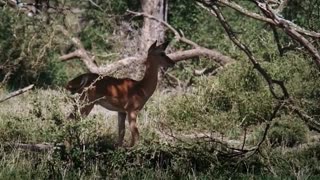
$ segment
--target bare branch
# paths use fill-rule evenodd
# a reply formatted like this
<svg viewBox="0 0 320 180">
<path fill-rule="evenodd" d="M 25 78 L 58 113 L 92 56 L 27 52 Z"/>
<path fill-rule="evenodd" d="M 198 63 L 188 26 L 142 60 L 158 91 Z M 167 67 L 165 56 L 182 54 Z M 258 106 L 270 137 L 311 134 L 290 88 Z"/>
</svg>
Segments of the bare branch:
<svg viewBox="0 0 320 180">
<path fill-rule="evenodd" d="M 218 4 L 224 5 L 233 9 L 241 13 L 246 16 L 250 17 L 254 19 L 268 23 L 274 25 L 278 25 L 273 20 L 267 17 L 262 16 L 256 13 L 254 13 L 248 10 L 236 3 L 232 1 L 228 0 L 216 0 Z M 312 31 L 307 30 L 297 25 L 290 21 L 287 21 L 289 27 L 302 34 L 305 35 L 316 38 L 320 38 L 320 33 Z M 202 2 L 203 3 L 208 4 L 211 4 L 205 0 L 196 0 L 198 5 L 203 6 Z M 285 4 L 282 5 L 285 6 Z M 279 7 L 280 9 L 280 6 Z"/>
<path fill-rule="evenodd" d="M 294 28 L 291 26 L 290 21 L 287 20 L 280 17 L 276 14 L 273 11 L 269 6 L 268 4 L 255 1 L 257 5 L 265 15 L 266 16 L 271 19 L 275 22 L 277 27 L 279 27 L 285 31 L 290 37 L 298 42 L 308 50 L 309 52 L 314 58 L 313 58 L 315 63 L 319 69 L 320 71 L 320 55 L 317 49 L 313 46 L 311 42 L 310 42 Z"/>
<path fill-rule="evenodd" d="M 205 56 L 211 58 L 213 58 L 215 62 L 216 62 L 222 66 L 234 62 L 234 61 L 232 58 L 228 57 L 217 51 L 212 49 L 209 49 L 201 47 L 202 48 L 190 49 L 192 50 L 179 51 L 172 53 L 168 55 L 171 59 L 177 62 L 184 60 L 193 58 L 201 56 Z"/>
<path fill-rule="evenodd" d="M 308 115 L 297 107 L 295 106 L 293 102 L 290 103 L 292 104 L 287 105 L 286 108 L 291 111 L 297 114 L 306 124 L 311 130 L 314 130 L 318 132 L 319 134 L 320 132 L 320 123 L 312 117 Z"/>
<path fill-rule="evenodd" d="M 259 63 L 253 55 L 253 54 L 246 45 L 240 42 L 240 41 L 233 32 L 231 27 L 225 19 L 220 9 L 215 5 L 209 5 L 205 4 L 206 9 L 211 9 L 215 15 L 216 16 L 227 33 L 229 37 L 241 50 L 245 52 L 248 57 L 250 61 L 253 65 L 267 82 L 269 86 L 270 91 L 274 97 L 274 98 L 278 100 L 278 104 L 274 110 L 272 117 L 275 117 L 274 113 L 275 114 L 284 106 L 289 109 L 290 109 L 298 115 L 304 121 L 308 127 L 319 132 L 320 132 L 320 124 L 310 117 L 294 106 L 295 103 L 293 101 L 290 97 L 288 92 L 283 82 L 281 81 L 272 79 L 265 69 L 262 68 Z M 282 91 L 283 96 L 279 96 L 275 93 L 273 85 L 275 84 L 279 85 Z M 258 143 L 260 144 L 258 147 L 262 144 Z M 267 128 L 266 131 L 268 130 Z"/>
<path fill-rule="evenodd" d="M 19 95 L 24 93 L 33 88 L 35 86 L 32 84 L 26 87 L 13 92 L 9 94 L 4 98 L 0 100 L 0 104 L 1 103 L 7 100 Z"/>
<path fill-rule="evenodd" d="M 108 74 L 116 72 L 118 70 L 135 62 L 138 63 L 142 63 L 146 58 L 142 56 L 134 57 L 130 57 L 119 60 L 113 63 L 108 65 L 98 66 L 94 63 L 94 59 L 87 52 L 81 42 L 78 38 L 74 37 L 62 26 L 56 27 L 67 37 L 72 41 L 77 48 L 77 50 L 71 53 L 61 56 L 60 59 L 64 61 L 69 60 L 76 58 L 80 58 L 84 63 L 90 72 L 101 74 Z M 167 23 L 163 21 L 158 20 L 163 23 L 176 34 L 178 40 L 185 43 L 197 48 L 189 50 L 180 51 L 173 53 L 167 55 L 172 59 L 177 62 L 188 59 L 190 59 L 201 56 L 205 56 L 210 58 L 220 65 L 223 66 L 235 61 L 233 59 L 223 54 L 216 50 L 204 48 L 190 40 L 186 38 L 181 36 L 172 26 Z M 150 15 L 146 16 L 157 20 L 158 19 Z M 137 15 L 145 15 L 147 14 L 141 13 L 137 13 Z M 137 12 L 128 11 L 131 13 L 135 13 Z"/>
<path fill-rule="evenodd" d="M 93 57 L 90 56 L 85 49 L 81 41 L 77 38 L 72 36 L 64 27 L 59 25 L 57 27 L 65 36 L 69 38 L 78 49 L 74 52 L 68 55 L 65 55 L 59 58 L 62 60 L 67 59 L 71 59 L 75 57 L 80 57 L 90 72 L 97 73 L 101 73 L 98 67 L 94 61 Z"/>
<path fill-rule="evenodd" d="M 199 70 L 194 70 L 193 74 L 197 76 L 205 75 L 209 74 L 207 75 L 213 75 L 217 74 L 218 71 L 224 68 L 222 67 L 224 66 L 221 66 L 217 68 L 213 67 L 206 68 Z"/>
<path fill-rule="evenodd" d="M 276 13 L 281 13 L 287 5 L 288 4 L 288 0 L 280 0 L 280 3 L 277 9 L 275 9 Z"/>
<path fill-rule="evenodd" d="M 103 12 L 104 10 L 100 7 L 102 6 L 100 6 L 91 0 L 89 0 L 90 3 L 101 11 Z"/>
<path fill-rule="evenodd" d="M 81 58 L 81 55 L 80 50 L 77 50 L 75 51 L 65 55 L 60 56 L 59 59 L 62 61 L 66 61 L 71 60 L 75 58 Z"/>
<path fill-rule="evenodd" d="M 27 150 L 39 152 L 44 151 L 49 151 L 60 148 L 63 148 L 64 146 L 63 144 L 59 144 L 55 145 L 47 143 L 39 144 L 34 144 L 18 143 L 4 143 L 4 146 L 13 148 L 17 148 Z"/>
<path fill-rule="evenodd" d="M 161 23 L 169 29 L 174 33 L 175 37 L 178 41 L 181 41 L 194 47 L 195 48 L 201 47 L 198 44 L 188 39 L 183 36 L 181 36 L 179 32 L 169 24 L 168 23 L 153 16 L 142 12 L 136 12 L 128 10 L 126 11 L 128 12 L 135 15 L 136 16 L 143 16 L 157 21 Z"/>
<path fill-rule="evenodd" d="M 228 35 L 231 41 L 236 45 L 244 52 L 245 52 L 248 57 L 250 61 L 253 65 L 255 69 L 257 69 L 260 74 L 261 74 L 268 84 L 270 91 L 274 97 L 275 98 L 281 100 L 288 99 L 289 95 L 287 90 L 282 81 L 272 79 L 265 69 L 262 68 L 260 64 L 256 59 L 253 54 L 248 47 L 239 40 L 233 32 L 231 27 L 227 21 L 225 19 L 220 10 L 220 9 L 215 6 L 211 6 L 210 9 L 212 9 L 223 27 Z M 279 85 L 282 91 L 282 96 L 278 96 L 274 89 L 274 84 L 275 84 Z"/>
</svg>

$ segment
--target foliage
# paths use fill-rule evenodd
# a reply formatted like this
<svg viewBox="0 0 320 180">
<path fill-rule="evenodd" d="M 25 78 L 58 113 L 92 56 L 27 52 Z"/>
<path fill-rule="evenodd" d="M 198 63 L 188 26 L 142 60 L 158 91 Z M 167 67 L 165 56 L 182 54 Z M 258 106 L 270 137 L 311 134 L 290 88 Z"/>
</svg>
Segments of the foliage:
<svg viewBox="0 0 320 180">
<path fill-rule="evenodd" d="M 229 158 L 222 153 L 226 151 L 218 144 L 211 141 L 203 141 L 199 139 L 185 139 L 172 144 L 162 143 L 157 136 L 148 136 L 143 133 L 140 144 L 132 149 L 114 149 L 113 144 L 115 140 L 115 130 L 111 130 L 116 126 L 115 118 L 108 119 L 108 124 L 105 123 L 104 117 L 99 114 L 77 121 L 65 121 L 66 113 L 70 112 L 71 105 L 62 92 L 42 90 L 33 92 L 28 96 L 22 96 L 3 106 L 0 112 L 1 142 L 20 143 L 54 142 L 57 148 L 52 151 L 40 152 L 33 152 L 16 149 L 3 143 L 0 148 L 0 179 L 16 178 L 31 179 L 75 179 L 82 178 L 86 179 L 97 178 L 122 178 L 133 179 L 137 178 L 146 179 L 163 177 L 163 179 L 196 178 L 205 179 L 209 178 L 222 179 L 226 177 L 256 178 L 271 177 L 270 171 L 278 177 L 314 177 L 319 171 L 319 157 L 318 146 L 314 145 L 298 151 L 294 149 L 284 147 L 276 149 L 267 145 L 262 151 L 264 157 L 257 154 L 248 159 Z M 16 114 L 12 114 L 12 105 L 17 103 L 26 108 L 15 107 Z M 294 132 L 301 132 L 301 126 L 294 125 Z M 286 125 L 296 121 L 285 120 L 289 123 L 283 123 L 283 119 L 279 119 L 279 123 Z M 143 132 L 150 128 L 140 123 Z M 66 141 L 65 148 L 59 144 Z M 20 136 L 11 136 L 18 131 Z"/>
<path fill-rule="evenodd" d="M 2 52 L 2 56 L 0 58 L 0 62 L 2 66 L 0 72 L 0 80 L 7 82 L 8 88 L 11 89 L 16 89 L 30 84 L 34 84 L 37 86 L 60 85 L 64 83 L 66 79 L 65 70 L 61 64 L 56 61 L 56 54 L 55 49 L 51 49 L 54 43 L 53 36 L 55 35 L 51 28 L 38 21 L 29 18 L 22 14 L 15 15 L 15 13 L 8 9 L 4 9 L 0 13 L 1 22 L 0 27 L 1 31 L 0 40 L 0 52 Z"/>
<path fill-rule="evenodd" d="M 307 142 L 307 129 L 303 123 L 298 120 L 300 119 L 289 119 L 281 118 L 274 122 L 270 131 L 268 134 L 269 142 L 274 146 L 284 145 L 290 147 Z"/>
<path fill-rule="evenodd" d="M 307 29 L 318 30 L 320 29 L 320 24 L 318 20 L 316 20 L 320 18 L 319 9 L 320 11 L 320 5 L 319 1 L 315 0 L 311 0 L 305 1 L 302 2 L 297 0 L 293 0 L 288 2 L 288 8 L 286 8 L 283 14 L 286 18 L 294 22 L 307 28 Z"/>
<path fill-rule="evenodd" d="M 206 47 L 216 49 L 234 58 L 236 62 L 219 71 L 217 75 L 194 77 L 193 70 L 218 66 L 207 58 L 197 58 L 191 61 L 178 63 L 171 73 L 183 82 L 193 77 L 193 84 L 186 89 L 160 88 L 148 103 L 139 117 L 139 126 L 141 133 L 141 143 L 133 149 L 115 149 L 113 145 L 116 139 L 115 116 L 111 115 L 107 118 L 99 113 L 76 121 L 68 121 L 66 117 L 71 110 L 71 105 L 64 91 L 40 90 L 12 99 L 0 107 L 0 179 L 93 179 L 98 178 L 149 179 L 153 178 L 162 179 L 213 179 L 238 178 L 247 179 L 298 178 L 316 178 L 320 171 L 318 139 L 293 112 L 283 108 L 272 122 L 268 122 L 276 101 L 272 98 L 266 82 L 251 65 L 246 57 L 229 40 L 215 18 L 201 9 L 191 0 L 175 0 L 169 2 L 168 21 L 176 28 L 182 31 L 185 36 Z M 95 54 L 98 64 L 107 63 L 122 55 L 127 30 L 122 23 L 128 24 L 135 32 L 141 25 L 141 21 L 125 14 L 126 9 L 139 10 L 139 2 L 126 0 L 113 1 L 95 1 L 99 7 L 88 2 L 69 1 L 65 3 L 85 10 L 83 14 L 58 14 L 48 23 L 40 19 L 34 19 L 2 6 L 0 12 L 0 80 L 4 82 L 9 89 L 16 89 L 32 83 L 40 87 L 59 87 L 64 84 L 67 78 L 83 71 L 80 63 L 59 63 L 58 55 L 73 51 L 74 47 L 66 42 L 54 28 L 55 24 L 63 24 L 70 28 L 73 34 L 81 39 L 86 49 Z M 268 25 L 242 16 L 227 8 L 222 7 L 227 19 L 240 39 L 249 46 L 257 59 L 274 79 L 283 80 L 296 106 L 316 121 L 320 121 L 320 90 L 319 72 L 315 67 L 310 57 L 297 48 L 280 55 L 274 42 L 274 36 Z M 283 16 L 307 28 L 319 31 L 319 4 L 316 0 L 300 1 L 289 1 L 288 7 L 283 11 Z M 217 143 L 221 139 L 232 146 L 241 147 L 245 131 L 248 138 L 244 148 L 249 148 L 261 141 L 264 123 L 271 123 L 266 142 L 261 145 L 260 153 L 248 157 L 229 158 L 224 154 L 229 151 Z M 59 147 L 52 151 L 37 153 L 14 149 L 7 143 L 36 143 L 49 142 Z M 158 124 L 163 124 L 169 127 L 168 131 L 177 135 L 171 139 L 164 137 Z M 292 43 L 290 39 L 279 31 L 281 43 Z M 254 8 L 249 1 L 236 1 L 249 9 Z M 215 136 L 210 139 L 196 137 L 205 134 Z M 174 44 L 174 49 L 189 48 L 179 44 Z"/>
</svg>

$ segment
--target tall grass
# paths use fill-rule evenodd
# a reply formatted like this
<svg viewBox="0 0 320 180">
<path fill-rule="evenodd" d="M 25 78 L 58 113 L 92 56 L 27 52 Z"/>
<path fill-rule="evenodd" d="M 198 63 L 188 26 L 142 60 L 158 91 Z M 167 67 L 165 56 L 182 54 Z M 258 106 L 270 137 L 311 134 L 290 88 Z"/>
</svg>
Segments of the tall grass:
<svg viewBox="0 0 320 180">
<path fill-rule="evenodd" d="M 139 128 L 141 132 L 141 142 L 132 149 L 114 148 L 117 129 L 116 114 L 96 106 L 91 115 L 78 121 L 71 121 L 66 118 L 68 114 L 72 109 L 72 105 L 63 91 L 49 90 L 36 90 L 12 99 L 3 104 L 0 109 L 0 138 L 1 142 L 0 151 L 0 179 L 93 179 L 110 178 L 133 179 L 196 179 L 225 179 L 229 177 L 239 179 L 256 178 L 260 179 L 271 178 L 306 178 L 315 177 L 319 172 L 319 153 L 317 144 L 308 146 L 300 143 L 308 143 L 308 139 L 294 139 L 294 145 L 291 138 L 297 136 L 297 132 L 304 124 L 296 125 L 292 129 L 289 123 L 277 125 L 270 134 L 268 143 L 265 143 L 261 151 L 262 155 L 256 154 L 249 158 L 226 158 L 220 153 L 225 149 L 212 141 L 205 141 L 201 135 L 212 135 L 212 139 L 242 141 L 244 131 L 239 126 L 239 121 L 230 119 L 229 123 L 226 118 L 231 118 L 235 110 L 231 108 L 218 108 L 210 101 L 206 101 L 189 93 L 174 90 L 170 92 L 157 91 L 139 116 Z M 38 152 L 18 148 L 15 144 L 20 143 L 49 143 L 56 145 L 55 149 Z M 259 139 L 259 133 L 248 133 L 254 140 L 248 141 L 248 145 L 256 143 Z M 223 93 L 212 98 L 221 98 L 219 104 L 229 101 Z M 200 89 L 193 92 L 206 93 L 209 97 L 208 90 Z M 303 131 L 300 137 L 304 137 L 309 131 Z M 286 132 L 291 133 L 286 136 L 280 134 Z M 236 142 L 233 146 L 240 146 Z M 291 147 L 285 147 L 290 143 Z M 261 126 L 256 124 L 255 128 Z"/>
</svg>

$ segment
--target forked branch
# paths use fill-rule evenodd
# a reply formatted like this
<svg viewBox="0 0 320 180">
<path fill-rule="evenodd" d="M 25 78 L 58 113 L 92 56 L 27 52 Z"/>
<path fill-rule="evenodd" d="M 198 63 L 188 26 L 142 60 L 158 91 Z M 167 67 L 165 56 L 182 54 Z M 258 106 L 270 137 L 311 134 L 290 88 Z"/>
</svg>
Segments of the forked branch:
<svg viewBox="0 0 320 180">
<path fill-rule="evenodd" d="M 79 39 L 73 36 L 62 26 L 56 26 L 64 35 L 70 39 L 77 48 L 74 52 L 60 56 L 60 60 L 64 61 L 71 60 L 76 58 L 80 58 L 84 63 L 88 70 L 91 72 L 105 75 L 113 73 L 122 68 L 131 64 L 135 62 L 139 63 L 144 61 L 146 57 L 140 56 L 136 56 L 129 57 L 119 60 L 114 63 L 107 65 L 99 66 L 95 63 L 94 58 L 87 52 Z M 177 62 L 202 56 L 208 57 L 213 60 L 221 66 L 224 66 L 233 62 L 233 59 L 223 54 L 218 51 L 213 49 L 209 49 L 205 48 L 190 40 L 181 35 L 178 31 L 169 24 L 164 21 L 160 20 L 153 16 L 144 13 L 140 13 L 131 11 L 127 11 L 137 16 L 144 16 L 160 22 L 162 23 L 175 34 L 175 38 L 179 41 L 183 42 L 192 46 L 195 49 L 180 51 L 168 54 L 171 59 Z"/>
<path fill-rule="evenodd" d="M 241 6 L 233 1 L 227 0 L 215 0 L 214 3 L 218 3 L 220 5 L 226 6 L 233 9 L 242 14 L 251 18 L 264 22 L 274 25 L 278 25 L 277 24 L 274 20 L 267 17 L 262 16 L 256 13 L 252 12 Z M 309 36 L 315 38 L 320 38 L 320 33 L 308 30 L 305 29 L 297 25 L 290 21 L 287 21 L 289 27 L 293 29 L 303 35 Z M 212 1 L 213 0 L 196 0 L 200 6 L 206 5 L 210 5 Z M 275 11 L 277 12 L 281 12 L 286 5 L 287 1 L 288 0 L 283 0 L 283 1 Z M 252 0 L 254 1 L 256 0 Z"/>
<path fill-rule="evenodd" d="M 279 104 L 276 109 L 275 113 L 277 113 L 280 109 L 280 107 L 284 106 L 294 112 L 303 119 L 308 127 L 319 132 L 320 132 L 320 128 L 319 123 L 318 123 L 301 111 L 299 109 L 295 108 L 293 100 L 290 97 L 287 89 L 282 81 L 276 80 L 271 77 L 264 68 L 262 68 L 258 61 L 256 59 L 253 54 L 247 46 L 241 42 L 233 32 L 232 28 L 231 27 L 225 19 L 220 9 L 214 4 L 210 4 L 202 3 L 202 7 L 209 11 L 209 12 L 214 13 L 213 15 L 217 17 L 219 21 L 234 44 L 238 46 L 248 57 L 250 61 L 253 65 L 266 81 L 268 84 L 271 93 L 275 99 L 277 99 Z M 277 84 L 280 88 L 282 92 L 281 95 L 276 94 L 275 90 L 274 89 L 274 84 Z"/>
<path fill-rule="evenodd" d="M 262 3 L 258 1 L 255 1 L 257 5 L 264 14 L 267 17 L 271 19 L 276 24 L 274 25 L 284 30 L 284 32 L 294 40 L 298 42 L 309 51 L 309 52 L 313 57 L 314 61 L 320 71 L 320 55 L 318 51 L 307 38 L 304 37 L 301 33 L 296 30 L 295 26 L 292 26 L 291 22 L 281 17 L 280 17 L 276 14 L 274 12 L 271 8 L 267 3 Z"/>
</svg>

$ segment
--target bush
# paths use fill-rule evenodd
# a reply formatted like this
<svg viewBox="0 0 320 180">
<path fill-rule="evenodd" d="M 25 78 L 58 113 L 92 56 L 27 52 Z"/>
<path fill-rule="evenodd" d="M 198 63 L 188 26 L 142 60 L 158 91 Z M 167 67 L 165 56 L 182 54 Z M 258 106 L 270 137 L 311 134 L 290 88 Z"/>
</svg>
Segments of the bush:
<svg viewBox="0 0 320 180">
<path fill-rule="evenodd" d="M 42 22 L 37 19 L 33 19 L 26 17 L 23 13 L 18 15 L 7 9 L 3 8 L 0 12 L 0 29 L 1 33 L 0 38 L 0 50 L 1 54 L 0 61 L 1 66 L 0 71 L 0 81 L 6 82 L 9 89 L 17 89 L 26 86 L 30 84 L 34 84 L 38 87 L 46 87 L 52 85 L 61 85 L 65 83 L 66 79 L 66 75 L 65 70 L 61 64 L 57 60 L 57 54 L 54 44 L 56 43 L 54 38 L 55 32 L 51 27 Z"/>
<path fill-rule="evenodd" d="M 273 124 L 267 136 L 268 138 L 269 143 L 273 146 L 284 146 L 291 147 L 299 145 L 307 142 L 308 138 L 307 133 L 308 135 L 308 130 L 307 128 L 300 119 L 289 117 L 291 116 L 282 116 L 281 118 L 277 118 Z"/>
</svg>

